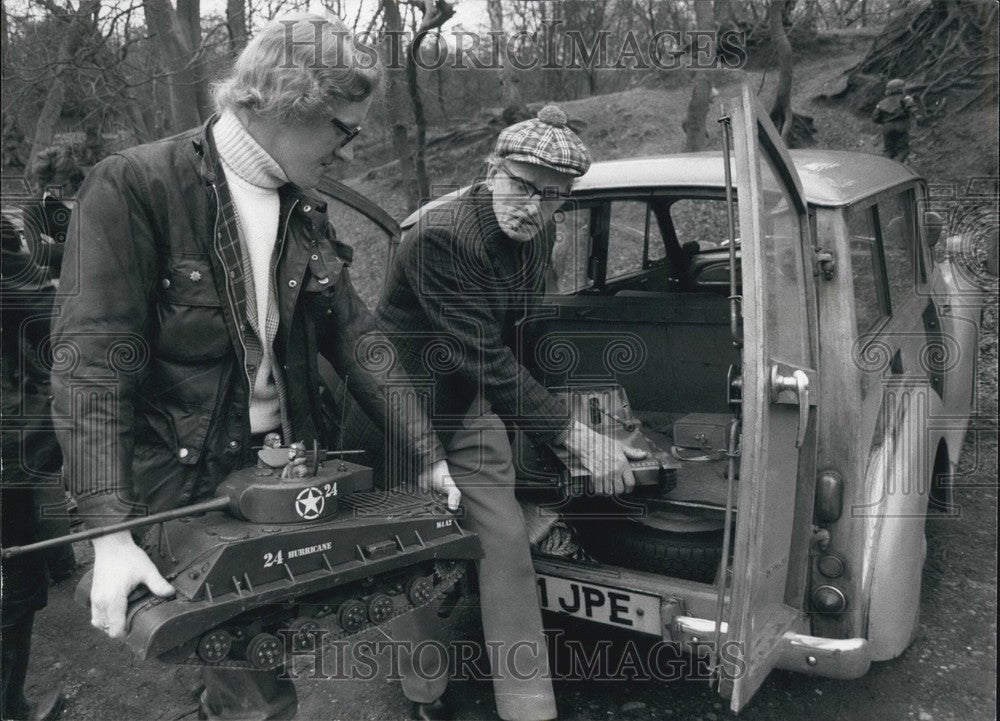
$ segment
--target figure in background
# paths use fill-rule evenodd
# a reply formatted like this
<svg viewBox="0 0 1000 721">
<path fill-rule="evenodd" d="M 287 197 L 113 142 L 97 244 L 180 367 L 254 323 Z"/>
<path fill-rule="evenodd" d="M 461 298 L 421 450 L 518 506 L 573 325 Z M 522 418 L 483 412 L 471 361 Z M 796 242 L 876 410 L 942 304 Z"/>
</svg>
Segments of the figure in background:
<svg viewBox="0 0 1000 721">
<path fill-rule="evenodd" d="M 57 278 L 60 272 L 74 198 L 85 176 L 70 148 L 64 145 L 46 147 L 31 158 L 27 174 L 36 198 L 23 206 L 23 219 L 25 236 L 31 256 L 36 264 L 46 268 L 50 277 Z"/>
<path fill-rule="evenodd" d="M 909 135 L 912 122 L 917 113 L 917 105 L 914 99 L 905 93 L 905 82 L 901 79 L 896 78 L 890 80 L 886 85 L 884 97 L 880 100 L 872 114 L 872 121 L 881 127 L 884 144 L 884 155 L 900 162 L 905 162 L 909 153 Z"/>
<path fill-rule="evenodd" d="M 0 479 L 0 544 L 4 547 L 22 545 L 69 533 L 64 492 L 60 477 L 62 458 L 50 418 L 48 369 L 39 360 L 39 349 L 46 343 L 50 329 L 54 289 L 23 249 L 16 226 L 2 215 L 2 255 L 0 259 L 0 408 L 4 424 L 0 437 L 0 458 L 3 464 Z M 53 689 L 32 705 L 24 695 L 34 617 L 47 604 L 48 568 L 52 569 L 53 580 L 61 580 L 71 574 L 72 547 L 65 546 L 58 552 L 39 552 L 5 560 L 0 565 L 0 595 L 2 666 L 2 687 L 0 691 L 0 719 L 56 719 L 61 712 L 64 700 L 60 689 Z"/>
</svg>

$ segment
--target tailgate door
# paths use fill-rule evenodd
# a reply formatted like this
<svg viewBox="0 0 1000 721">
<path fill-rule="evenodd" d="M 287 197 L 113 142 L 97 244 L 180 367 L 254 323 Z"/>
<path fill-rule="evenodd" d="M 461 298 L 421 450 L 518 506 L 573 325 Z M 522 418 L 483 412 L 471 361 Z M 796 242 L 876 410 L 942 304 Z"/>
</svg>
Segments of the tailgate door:
<svg viewBox="0 0 1000 721">
<path fill-rule="evenodd" d="M 790 630 L 803 631 L 807 626 L 804 606 L 815 475 L 816 400 L 818 378 L 815 369 L 815 311 L 808 220 L 801 185 L 782 140 L 752 92 L 745 84 L 739 97 L 726 104 L 732 127 L 742 260 L 743 326 L 743 425 L 733 572 L 721 692 L 731 695 L 731 708 L 737 712 L 748 702 L 775 664 L 783 633 Z"/>
</svg>

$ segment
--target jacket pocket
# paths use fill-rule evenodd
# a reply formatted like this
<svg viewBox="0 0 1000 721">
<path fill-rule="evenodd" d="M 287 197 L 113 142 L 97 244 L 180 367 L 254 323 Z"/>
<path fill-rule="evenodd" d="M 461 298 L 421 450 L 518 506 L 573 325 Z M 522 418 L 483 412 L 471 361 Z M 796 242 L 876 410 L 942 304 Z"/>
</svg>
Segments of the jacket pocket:
<svg viewBox="0 0 1000 721">
<path fill-rule="evenodd" d="M 136 458 L 147 456 L 171 457 L 182 465 L 189 466 L 198 463 L 204 449 L 211 413 L 203 408 L 191 407 L 171 402 L 168 408 L 163 407 L 164 399 L 155 402 L 147 399 L 140 399 L 136 410 L 135 435 Z"/>
<path fill-rule="evenodd" d="M 222 302 L 216 287 L 210 259 L 207 254 L 167 255 L 160 260 L 161 274 L 155 306 L 156 328 L 153 343 L 157 356 L 178 362 L 195 362 L 220 359 L 230 352 L 230 341 L 224 318 Z"/>
</svg>

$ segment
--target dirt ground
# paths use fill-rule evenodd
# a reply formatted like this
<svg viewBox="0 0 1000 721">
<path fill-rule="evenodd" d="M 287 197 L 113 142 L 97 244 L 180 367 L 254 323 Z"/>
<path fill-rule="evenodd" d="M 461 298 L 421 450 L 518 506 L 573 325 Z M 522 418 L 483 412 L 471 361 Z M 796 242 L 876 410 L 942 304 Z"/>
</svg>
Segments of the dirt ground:
<svg viewBox="0 0 1000 721">
<path fill-rule="evenodd" d="M 812 679 L 786 672 L 773 672 L 741 717 L 748 721 L 870 719 L 929 721 L 978 721 L 996 717 L 997 367 L 997 313 L 995 296 L 985 315 L 980 347 L 978 404 L 962 456 L 961 483 L 955 499 L 963 511 L 959 518 L 933 519 L 927 525 L 928 554 L 922 592 L 922 617 L 919 637 L 899 659 L 875 664 L 865 677 L 851 681 Z M 51 588 L 49 606 L 37 616 L 28 692 L 33 697 L 58 684 L 69 699 L 64 718 L 73 721 L 158 721 L 195 717 L 196 669 L 137 661 L 122 645 L 105 639 L 88 625 L 88 614 L 72 600 L 76 578 Z M 617 681 L 557 684 L 561 718 L 582 721 L 621 719 L 686 719 L 713 721 L 729 716 L 728 704 L 702 681 L 669 682 Z M 641 89 L 564 104 L 571 115 L 588 120 L 587 138 L 597 157 L 632 156 L 680 149 L 664 146 L 663 137 L 677 138 L 688 91 L 684 88 Z M 995 115 L 985 115 L 950 126 L 919 129 L 914 140 L 914 166 L 925 176 L 938 181 L 955 182 L 996 172 Z M 408 719 L 409 708 L 397 686 L 380 675 L 370 682 L 321 680 L 300 682 L 300 719 L 307 721 Z M 865 120 L 808 99 L 814 91 L 856 59 L 856 49 L 797 67 L 797 104 L 817 119 L 820 146 L 878 152 L 878 142 Z M 461 719 L 495 719 L 490 683 L 471 681 L 453 684 L 451 696 Z M 353 184 L 401 218 L 399 202 L 382 172 L 371 171 Z M 472 639 L 479 637 L 476 609 L 464 605 L 453 614 L 448 632 L 453 638 Z M 444 174 L 457 150 L 432 161 L 444 183 L 458 179 Z M 377 283 L 381 270 L 373 267 L 367 280 L 361 265 L 356 282 L 367 287 Z M 77 543 L 80 566 L 77 577 L 89 566 L 89 548 Z"/>
</svg>

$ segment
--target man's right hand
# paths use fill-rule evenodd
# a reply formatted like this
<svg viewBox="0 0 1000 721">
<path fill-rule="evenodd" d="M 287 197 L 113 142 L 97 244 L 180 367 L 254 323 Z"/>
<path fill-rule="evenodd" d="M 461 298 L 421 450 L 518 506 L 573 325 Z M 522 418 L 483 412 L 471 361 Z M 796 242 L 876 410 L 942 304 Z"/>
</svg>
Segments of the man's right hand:
<svg viewBox="0 0 1000 721">
<path fill-rule="evenodd" d="M 122 638 L 125 633 L 125 618 L 128 595 L 141 583 L 157 596 L 165 598 L 173 595 L 176 591 L 167 580 L 162 577 L 153 563 L 144 551 L 137 546 L 127 530 L 92 540 L 95 553 L 93 577 L 90 597 L 91 603 L 91 624 L 114 638 Z"/>
<path fill-rule="evenodd" d="M 575 420 L 568 430 L 565 442 L 565 448 L 591 475 L 591 492 L 603 495 L 630 493 L 636 484 L 628 461 L 642 460 L 648 456 L 646 451 L 626 446 L 613 438 L 602 434 Z"/>
</svg>

